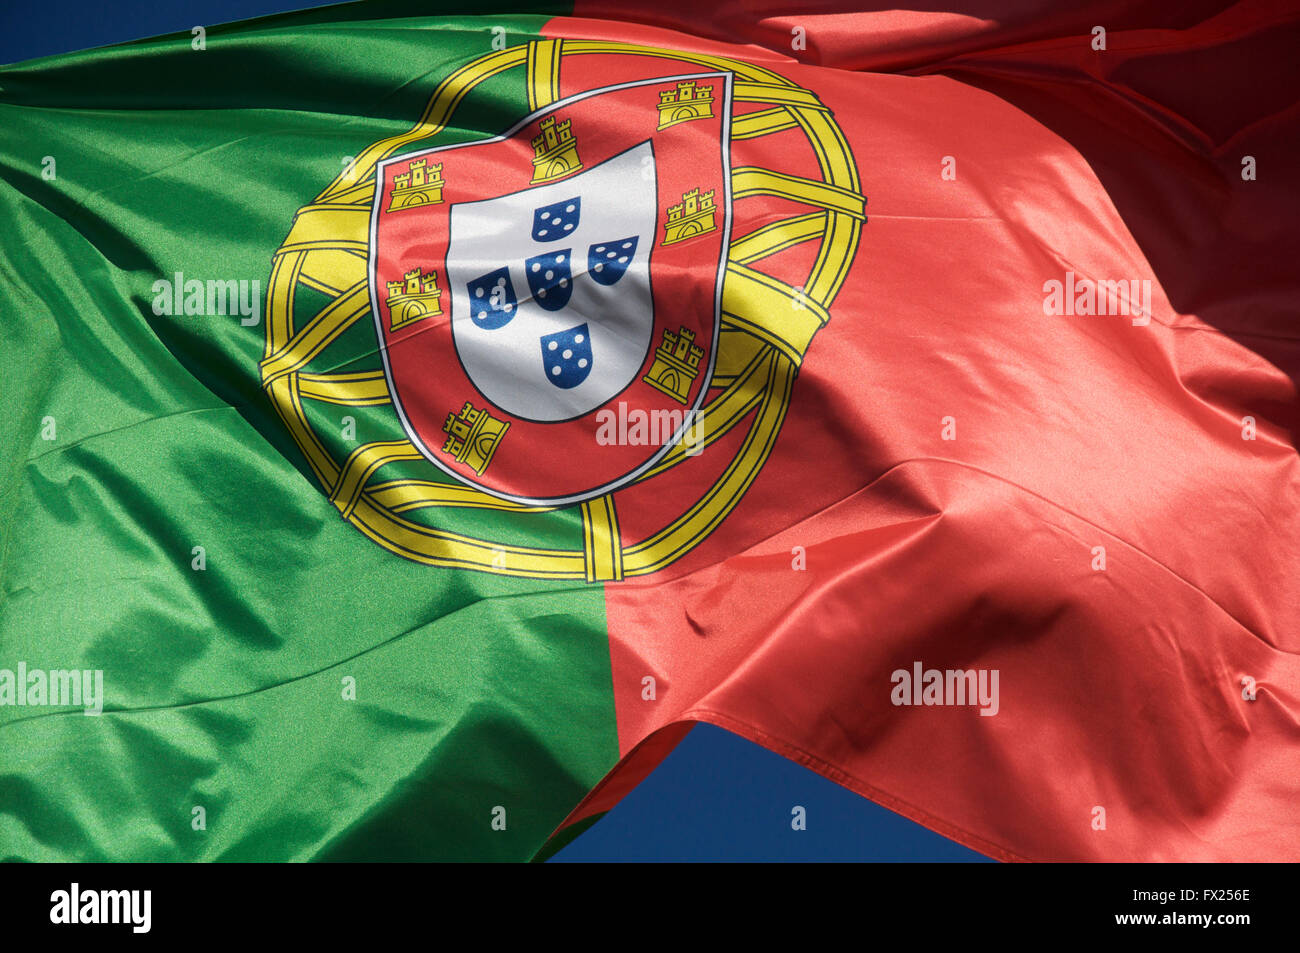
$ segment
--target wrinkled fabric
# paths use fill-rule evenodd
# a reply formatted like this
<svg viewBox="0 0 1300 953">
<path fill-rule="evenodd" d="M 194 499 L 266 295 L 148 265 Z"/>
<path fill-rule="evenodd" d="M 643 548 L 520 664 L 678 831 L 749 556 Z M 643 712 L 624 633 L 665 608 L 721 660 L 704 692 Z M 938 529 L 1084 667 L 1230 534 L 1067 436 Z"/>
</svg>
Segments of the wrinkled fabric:
<svg viewBox="0 0 1300 953">
<path fill-rule="evenodd" d="M 102 670 L 105 712 L 0 705 L 0 858 L 24 860 L 526 860 L 617 758 L 602 591 L 598 588 L 427 568 L 381 550 L 338 516 L 260 389 L 265 327 L 231 315 L 156 314 L 154 281 L 228 279 L 267 283 L 272 258 L 298 210 L 371 142 L 411 127 L 441 76 L 484 51 L 485 24 L 476 18 L 362 19 L 355 10 L 332 10 L 209 29 L 207 50 L 192 51 L 188 34 L 0 68 L 0 670 Z M 483 125 L 448 133 L 463 138 L 498 132 L 497 119 L 528 109 L 521 87 L 494 86 L 466 114 Z M 582 545 L 572 517 L 562 514 L 519 531 Z M 337 436 L 350 410 L 363 437 L 375 410 L 328 406 L 324 426 Z M 494 18 L 521 42 L 537 35 L 543 16 Z"/>
<path fill-rule="evenodd" d="M 652 581 L 608 588 L 609 625 L 622 750 L 683 721 L 706 720 L 767 746 L 959 842 L 1002 860 L 1293 860 L 1300 856 L 1300 658 L 1297 493 L 1297 187 L 1290 157 L 1300 142 L 1294 50 L 1300 22 L 1282 3 L 1096 4 L 1068 13 L 1051 4 L 966 3 L 961 14 L 930 10 L 835 11 L 832 5 L 731 7 L 705 17 L 674 3 L 639 8 L 636 43 L 745 56 L 817 92 L 844 130 L 857 162 L 869 215 L 850 275 L 804 360 L 775 451 L 722 531 Z M 893 674 L 923 669 L 999 672 L 1000 709 L 893 704 Z M 1045 283 L 1067 277 L 1150 281 L 1150 316 L 1044 314 Z M 629 39 L 626 5 L 578 4 L 575 20 L 552 20 L 548 35 Z M 614 780 L 573 815 L 580 819 L 610 808 Z M 1106 51 L 1091 48 L 1093 25 L 1107 28 Z M 1258 178 L 1242 180 L 1244 156 L 1254 157 Z M 647 675 L 659 686 L 653 705 L 642 696 Z M 648 771 L 644 753 L 627 770 Z M 801 30 L 807 51 L 790 49 Z"/>
<path fill-rule="evenodd" d="M 433 15 L 406 2 L 347 5 L 211 29 L 201 53 L 186 34 L 0 68 L 0 669 L 102 669 L 105 713 L 0 705 L 0 858 L 31 860 L 530 859 L 553 833 L 606 812 L 700 719 L 739 733 L 963 844 L 1002 860 L 1247 860 L 1300 858 L 1300 663 L 1296 438 L 1297 331 L 1296 47 L 1300 16 L 1277 2 L 1093 3 L 1064 13 L 1045 3 L 969 2 L 957 10 L 843 9 L 841 4 L 729 4 L 707 11 L 671 0 L 474 17 Z M 344 520 L 260 386 L 266 329 L 232 319 L 154 313 L 154 281 L 174 275 L 262 282 L 297 212 L 371 143 L 411 128 L 442 78 L 490 49 L 496 25 L 512 46 L 546 36 L 663 48 L 656 76 L 692 72 L 674 49 L 750 61 L 814 92 L 842 131 L 867 200 L 867 219 L 825 323 L 803 356 L 777 437 L 739 504 L 689 550 L 653 573 L 602 583 L 520 578 L 416 564 L 382 548 Z M 621 543 L 633 547 L 708 491 L 743 438 L 744 420 L 695 460 L 614 494 Z M 569 507 L 544 514 L 458 513 L 450 529 L 582 551 L 582 515 Z M 998 706 L 897 704 L 896 673 L 922 669 L 997 672 Z M 502 77 L 459 108 L 439 144 L 493 136 L 531 111 L 523 82 Z M 1044 313 L 1049 281 L 1129 281 L 1150 289 L 1146 315 Z M 798 129 L 732 142 L 732 165 L 812 176 L 814 155 Z M 613 54 L 563 58 L 560 96 L 632 78 L 627 60 Z M 768 263 L 793 285 L 815 257 L 806 241 Z M 391 407 L 354 409 L 362 433 L 392 434 Z M 734 241 L 776 219 L 736 202 Z M 345 341 L 356 361 L 376 360 L 372 338 Z M 335 407 L 320 428 L 336 435 L 344 409 Z"/>
</svg>

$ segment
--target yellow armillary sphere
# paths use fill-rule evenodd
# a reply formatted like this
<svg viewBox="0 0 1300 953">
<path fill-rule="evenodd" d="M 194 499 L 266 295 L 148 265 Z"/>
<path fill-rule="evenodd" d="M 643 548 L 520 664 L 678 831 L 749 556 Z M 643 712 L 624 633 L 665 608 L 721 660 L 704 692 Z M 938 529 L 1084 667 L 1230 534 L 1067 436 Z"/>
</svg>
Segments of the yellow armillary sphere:
<svg viewBox="0 0 1300 953">
<path fill-rule="evenodd" d="M 339 514 L 370 538 L 398 555 L 430 565 L 529 577 L 603 582 L 653 573 L 669 565 L 712 532 L 741 499 L 770 453 L 785 416 L 793 382 L 814 335 L 825 323 L 857 250 L 866 202 L 846 139 L 829 111 L 812 92 L 765 68 L 717 56 L 598 41 L 546 39 L 484 55 L 451 74 L 437 87 L 421 119 L 408 132 L 373 143 L 296 216 L 287 239 L 275 253 L 269 284 L 262 385 Z M 496 491 L 480 480 L 498 440 L 518 439 L 529 422 L 499 422 L 508 415 L 467 386 L 464 407 L 448 406 L 446 460 L 413 437 L 400 395 L 388 368 L 351 367 L 341 343 L 379 318 L 373 270 L 375 222 L 398 207 L 384 192 L 386 165 L 449 127 L 466 96 L 481 83 L 515 70 L 522 71 L 534 117 L 590 94 L 560 99 L 560 78 L 572 57 L 637 57 L 664 64 L 665 82 L 682 79 L 683 67 L 727 93 L 706 107 L 721 109 L 722 145 L 796 129 L 811 145 L 821 179 L 800 177 L 755 166 L 724 166 L 727 209 L 778 197 L 808 209 L 737 237 L 720 230 L 718 329 L 691 427 L 679 432 L 619 485 L 568 501 L 535 501 Z M 720 476 L 715 462 L 706 486 L 647 538 L 625 543 L 619 524 L 616 496 L 676 468 L 698 465 L 697 455 L 741 425 L 748 428 Z M 391 312 L 392 330 L 433 313 L 445 331 L 454 308 L 450 274 L 408 272 L 413 291 Z M 763 273 L 763 259 L 805 242 L 817 242 L 813 264 L 801 288 Z M 581 544 L 567 549 L 532 545 L 520 525 L 550 518 L 581 521 Z M 376 432 L 345 441 L 335 437 L 340 411 L 362 431 Z M 705 113 L 692 105 L 660 120 L 660 131 Z M 405 193 L 407 205 L 440 201 L 426 185 Z M 568 129 L 553 116 L 532 129 Z M 477 458 L 454 436 L 479 440 Z M 538 171 L 533 184 L 559 173 Z M 424 176 L 424 159 L 408 166 Z M 668 213 L 683 221 L 680 203 Z"/>
</svg>

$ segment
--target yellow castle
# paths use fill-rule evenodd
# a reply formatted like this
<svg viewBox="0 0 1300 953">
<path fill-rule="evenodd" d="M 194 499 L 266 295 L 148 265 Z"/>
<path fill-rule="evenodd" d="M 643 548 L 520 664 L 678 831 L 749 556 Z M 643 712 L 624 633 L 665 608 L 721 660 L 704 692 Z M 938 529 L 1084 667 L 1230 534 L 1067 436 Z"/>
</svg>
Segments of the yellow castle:
<svg viewBox="0 0 1300 953">
<path fill-rule="evenodd" d="M 667 220 L 665 224 L 666 239 L 660 244 L 666 246 L 716 230 L 715 216 L 714 189 L 701 194 L 698 188 L 683 193 L 683 202 L 667 207 Z"/>
<path fill-rule="evenodd" d="M 459 415 L 449 413 L 442 429 L 448 435 L 442 450 L 450 454 L 459 462 L 466 463 L 480 475 L 486 470 L 502 438 L 510 425 L 491 416 L 487 411 L 474 408 L 471 403 L 466 402 Z"/>
<path fill-rule="evenodd" d="M 406 171 L 395 175 L 388 212 L 392 212 L 408 208 L 442 203 L 442 191 L 445 184 L 442 175 L 443 164 L 439 163 L 428 167 L 426 158 L 411 160 Z"/>
<path fill-rule="evenodd" d="M 651 369 L 643 379 L 658 390 L 685 405 L 691 388 L 698 372 L 705 350 L 694 344 L 695 334 L 691 329 L 682 327 L 676 334 L 668 330 L 663 331 L 662 341 L 657 350 Z"/>
<path fill-rule="evenodd" d="M 437 287 L 437 270 L 425 272 L 417 268 L 404 273 L 404 281 L 387 281 L 388 296 L 386 302 L 390 315 L 390 328 L 394 331 L 419 319 L 441 313 L 439 300 L 441 293 Z"/>
<path fill-rule="evenodd" d="M 571 121 L 567 119 L 558 122 L 553 115 L 540 120 L 538 135 L 530 141 L 536 153 L 533 159 L 534 172 L 531 182 L 537 184 L 556 180 L 581 169 L 582 165 L 577 152 L 577 144 L 571 129 Z"/>
<path fill-rule="evenodd" d="M 662 130 L 680 123 L 713 116 L 713 86 L 698 86 L 694 80 L 678 82 L 675 90 L 665 90 L 660 92 L 658 129 Z"/>
</svg>

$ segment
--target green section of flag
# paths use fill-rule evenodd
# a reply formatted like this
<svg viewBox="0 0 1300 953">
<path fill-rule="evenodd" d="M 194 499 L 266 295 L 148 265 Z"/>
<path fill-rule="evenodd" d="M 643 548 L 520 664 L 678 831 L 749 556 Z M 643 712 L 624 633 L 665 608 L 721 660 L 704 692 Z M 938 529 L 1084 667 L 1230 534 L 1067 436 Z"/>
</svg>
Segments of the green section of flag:
<svg viewBox="0 0 1300 953">
<path fill-rule="evenodd" d="M 258 385 L 266 328 L 231 317 L 154 315 L 154 281 L 173 277 L 268 282 L 271 258 L 297 212 L 371 142 L 409 129 L 444 75 L 490 50 L 497 25 L 511 46 L 537 36 L 546 16 L 391 19 L 404 5 L 361 6 L 367 19 L 348 19 L 352 5 L 211 29 L 203 52 L 179 35 L 0 69 L 0 671 L 103 670 L 105 714 L 90 717 L 73 707 L 0 705 L 0 857 L 23 859 L 526 859 L 618 758 L 602 588 L 430 568 L 398 558 L 340 519 Z M 500 132 L 528 111 L 520 70 L 478 86 L 437 143 L 465 141 Z M 528 544 L 580 546 L 578 514 L 470 514 L 448 528 Z M 401 436 L 392 408 L 324 406 L 318 428 L 327 434 L 351 413 L 360 439 Z M 377 366 L 372 329 L 342 344 L 350 369 Z"/>
</svg>

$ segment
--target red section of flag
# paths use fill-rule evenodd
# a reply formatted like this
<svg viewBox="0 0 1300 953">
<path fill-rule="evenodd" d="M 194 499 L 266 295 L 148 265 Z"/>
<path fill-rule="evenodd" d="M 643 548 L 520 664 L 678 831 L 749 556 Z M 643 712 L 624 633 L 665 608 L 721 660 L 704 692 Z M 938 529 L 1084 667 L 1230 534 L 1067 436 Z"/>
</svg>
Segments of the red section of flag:
<svg viewBox="0 0 1300 953">
<path fill-rule="evenodd" d="M 973 4 L 968 15 L 913 11 L 725 16 L 659 4 L 639 15 L 620 2 L 616 13 L 580 3 L 577 18 L 552 20 L 547 34 L 704 51 L 759 62 L 817 93 L 847 133 L 871 215 L 847 281 L 807 354 L 775 449 L 738 508 L 698 547 L 658 575 L 606 586 L 620 741 L 625 752 L 666 724 L 708 720 L 774 749 L 949 837 L 1003 860 L 1231 860 L 1300 858 L 1300 581 L 1300 476 L 1297 471 L 1297 192 L 1291 171 L 1300 141 L 1296 74 L 1285 67 L 1300 35 L 1300 19 L 1279 4 L 1202 4 L 1172 12 L 1151 4 L 1005 14 L 1014 4 Z M 997 673 L 997 704 L 932 704 L 913 682 L 918 671 Z M 619 499 L 626 539 L 661 515 L 639 487 Z M 1110 281 L 1131 311 L 1085 315 L 1081 288 Z M 673 488 L 688 495 L 700 478 L 670 475 L 652 481 L 666 514 Z M 582 56 L 564 61 L 565 82 L 584 83 Z M 1092 26 L 1106 28 L 1106 50 L 1094 50 Z M 806 52 L 790 49 L 796 27 L 806 34 Z M 646 675 L 657 680 L 653 702 L 642 693 Z M 955 701 L 947 683 L 929 700 Z"/>
</svg>

